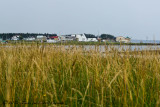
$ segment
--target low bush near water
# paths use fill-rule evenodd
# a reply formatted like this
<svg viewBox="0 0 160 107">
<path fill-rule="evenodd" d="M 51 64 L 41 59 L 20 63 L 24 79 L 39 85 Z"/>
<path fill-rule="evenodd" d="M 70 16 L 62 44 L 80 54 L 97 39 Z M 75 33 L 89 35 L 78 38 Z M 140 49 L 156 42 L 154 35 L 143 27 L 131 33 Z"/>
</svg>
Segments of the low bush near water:
<svg viewBox="0 0 160 107">
<path fill-rule="evenodd" d="M 120 52 L 114 48 L 109 51 L 106 46 L 106 48 L 104 53 L 99 52 L 97 47 L 95 45 L 95 49 L 87 50 L 80 46 L 78 47 L 74 46 L 70 47 L 61 46 L 45 45 L 26 45 L 21 45 L 7 46 L 0 46 L 0 102 L 2 106 L 43 106 L 61 106 L 76 107 L 91 106 L 89 107 L 98 106 L 102 107 L 111 106 L 129 106 L 133 107 L 148 106 L 160 106 L 160 53 L 157 51 L 137 51 L 131 52 L 127 50 Z"/>
</svg>

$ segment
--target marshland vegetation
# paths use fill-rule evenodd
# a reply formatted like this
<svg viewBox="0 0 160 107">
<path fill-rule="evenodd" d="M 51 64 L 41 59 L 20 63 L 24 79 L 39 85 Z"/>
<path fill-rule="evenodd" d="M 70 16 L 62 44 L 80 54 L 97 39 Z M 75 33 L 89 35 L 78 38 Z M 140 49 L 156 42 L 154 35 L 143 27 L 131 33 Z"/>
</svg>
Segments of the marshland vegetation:
<svg viewBox="0 0 160 107">
<path fill-rule="evenodd" d="M 11 47 L 0 46 L 0 102 L 2 106 L 57 106 L 80 107 L 88 106 L 90 107 L 97 106 L 102 107 L 111 106 L 115 107 L 120 106 L 129 106 L 134 107 L 147 106 L 160 107 L 160 51 L 146 51 L 145 50 L 137 51 L 123 50 L 123 52 L 119 52 L 117 49 L 113 48 L 109 50 L 107 46 L 105 48 L 105 52 L 101 53 L 98 49 L 98 46 L 95 45 L 95 49 L 87 50 L 83 49 L 83 46 L 76 47 L 76 46 L 69 47 L 66 49 L 64 45 L 55 46 L 51 45 L 44 46 L 43 44 L 21 44 L 21 46 L 15 44 Z"/>
</svg>

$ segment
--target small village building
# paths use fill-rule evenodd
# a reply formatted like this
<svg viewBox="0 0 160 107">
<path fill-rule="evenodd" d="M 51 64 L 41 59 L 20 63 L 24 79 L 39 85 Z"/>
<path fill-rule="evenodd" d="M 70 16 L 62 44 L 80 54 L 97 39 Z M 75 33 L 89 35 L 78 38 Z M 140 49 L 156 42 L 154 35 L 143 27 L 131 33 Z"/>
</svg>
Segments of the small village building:
<svg viewBox="0 0 160 107">
<path fill-rule="evenodd" d="M 17 41 L 18 40 L 19 40 L 20 35 L 16 35 L 12 37 L 11 40 Z"/>
<path fill-rule="evenodd" d="M 116 37 L 116 41 L 119 42 L 126 43 L 130 43 L 130 40 L 132 40 L 128 37 L 124 38 L 126 37 L 118 36 L 120 37 Z"/>
<path fill-rule="evenodd" d="M 98 40 L 96 39 L 98 38 L 94 36 L 96 35 L 88 34 L 83 34 L 86 36 L 87 40 L 85 41 L 90 42 L 97 42 Z"/>
<path fill-rule="evenodd" d="M 57 36 L 51 36 L 48 38 L 56 41 L 60 40 L 59 39 L 59 37 Z"/>
<path fill-rule="evenodd" d="M 69 35 L 61 35 L 63 36 L 59 36 L 60 41 L 75 41 L 77 39 L 73 36 Z"/>
<path fill-rule="evenodd" d="M 28 41 L 32 41 L 36 40 L 35 37 L 29 37 L 27 38 L 22 39 Z"/>
<path fill-rule="evenodd" d="M 76 41 L 82 42 L 83 40 L 84 42 L 88 40 L 87 39 L 85 35 L 83 34 L 72 34 L 74 35 L 70 35 L 76 38 Z"/>
<path fill-rule="evenodd" d="M 87 38 L 87 41 L 90 42 L 97 42 L 98 41 L 97 38 Z"/>
<path fill-rule="evenodd" d="M 57 36 L 51 36 L 47 39 L 47 43 L 55 43 L 59 41 L 59 37 Z"/>
<path fill-rule="evenodd" d="M 77 41 L 82 42 L 88 42 L 92 41 L 93 42 L 97 42 L 98 41 L 96 37 L 94 35 L 90 34 L 75 34 L 71 35 L 71 36 L 75 37 Z"/>
<path fill-rule="evenodd" d="M 42 35 L 38 35 L 36 39 L 36 41 L 41 41 L 42 42 L 47 41 L 47 37 Z"/>
</svg>

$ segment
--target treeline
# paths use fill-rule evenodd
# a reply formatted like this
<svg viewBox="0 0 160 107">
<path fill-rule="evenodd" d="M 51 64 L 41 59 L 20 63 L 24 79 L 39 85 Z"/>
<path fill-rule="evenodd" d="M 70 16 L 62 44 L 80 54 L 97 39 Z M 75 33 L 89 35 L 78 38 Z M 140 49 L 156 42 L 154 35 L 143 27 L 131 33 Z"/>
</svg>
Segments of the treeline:
<svg viewBox="0 0 160 107">
<path fill-rule="evenodd" d="M 0 38 L 2 38 L 4 40 L 9 40 L 14 36 L 20 36 L 22 38 L 35 37 L 36 39 L 37 35 L 42 35 L 48 37 L 53 36 L 57 36 L 57 34 L 41 33 L 0 33 Z"/>
<path fill-rule="evenodd" d="M 116 37 L 112 35 L 108 34 L 101 34 L 100 38 L 106 40 L 111 40 L 116 41 Z"/>
</svg>

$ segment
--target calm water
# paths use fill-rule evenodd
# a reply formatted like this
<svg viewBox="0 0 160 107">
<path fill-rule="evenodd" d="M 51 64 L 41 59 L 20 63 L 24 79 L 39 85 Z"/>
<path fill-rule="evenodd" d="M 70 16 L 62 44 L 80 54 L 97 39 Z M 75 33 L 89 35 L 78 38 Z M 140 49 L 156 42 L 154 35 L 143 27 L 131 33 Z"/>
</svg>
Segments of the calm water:
<svg viewBox="0 0 160 107">
<path fill-rule="evenodd" d="M 119 51 L 126 50 L 132 50 L 130 51 L 138 50 L 136 51 L 141 50 L 160 50 L 160 45 L 155 46 L 157 45 L 121 45 L 123 46 L 117 45 L 113 45 L 115 46 L 109 46 L 107 47 L 109 50 L 115 48 L 113 49 L 118 49 Z M 82 47 L 86 50 L 92 50 L 97 49 L 102 52 L 106 52 L 105 51 L 106 46 L 102 45 L 101 45 L 98 47 L 94 45 L 85 45 Z M 160 40 L 154 40 L 156 41 L 152 40 L 131 40 L 131 43 L 160 43 Z M 68 48 L 71 46 L 66 46 L 64 47 Z M 79 47 L 78 45 L 77 47 Z"/>
<path fill-rule="evenodd" d="M 87 45 L 79 46 L 81 45 L 76 45 L 76 47 L 77 48 L 81 48 L 87 51 L 93 50 L 97 50 L 101 52 L 105 52 L 106 48 L 109 50 L 114 49 L 121 51 L 126 50 L 134 51 L 134 50 L 136 51 L 141 50 L 139 51 L 144 50 L 160 50 L 160 45 L 120 45 L 122 46 L 118 45 L 114 45 L 110 46 L 106 45 L 107 46 L 103 45 L 98 45 L 100 46 L 94 45 Z M 75 46 L 71 45 L 65 45 L 65 47 L 64 45 L 65 49 L 72 49 L 74 46 L 75 48 Z M 61 48 L 61 46 L 59 45 L 53 45 L 53 49 L 54 47 Z M 0 46 L 3 47 L 10 48 L 14 47 L 17 48 L 14 46 Z M 22 46 L 17 46 L 20 47 Z M 28 47 L 30 47 L 29 45 Z M 48 47 L 47 45 L 46 47 Z"/>
<path fill-rule="evenodd" d="M 131 40 L 131 43 L 160 43 L 160 40 Z"/>
<path fill-rule="evenodd" d="M 160 50 L 160 45 L 155 46 L 151 45 L 151 46 L 146 45 L 148 46 L 144 45 L 139 46 L 138 44 L 138 46 L 134 45 L 124 45 L 120 46 L 120 45 L 106 46 L 102 45 L 98 46 L 92 45 L 85 45 L 83 46 L 76 46 L 77 48 L 81 47 L 85 50 L 89 51 L 90 50 L 95 50 L 95 49 L 101 52 L 105 52 L 106 48 L 108 48 L 108 50 L 115 49 L 120 51 L 124 50 L 128 50 L 132 51 L 136 50 L 134 51 L 143 50 Z M 72 48 L 74 46 L 70 45 L 72 46 L 65 46 L 66 49 Z"/>
</svg>

